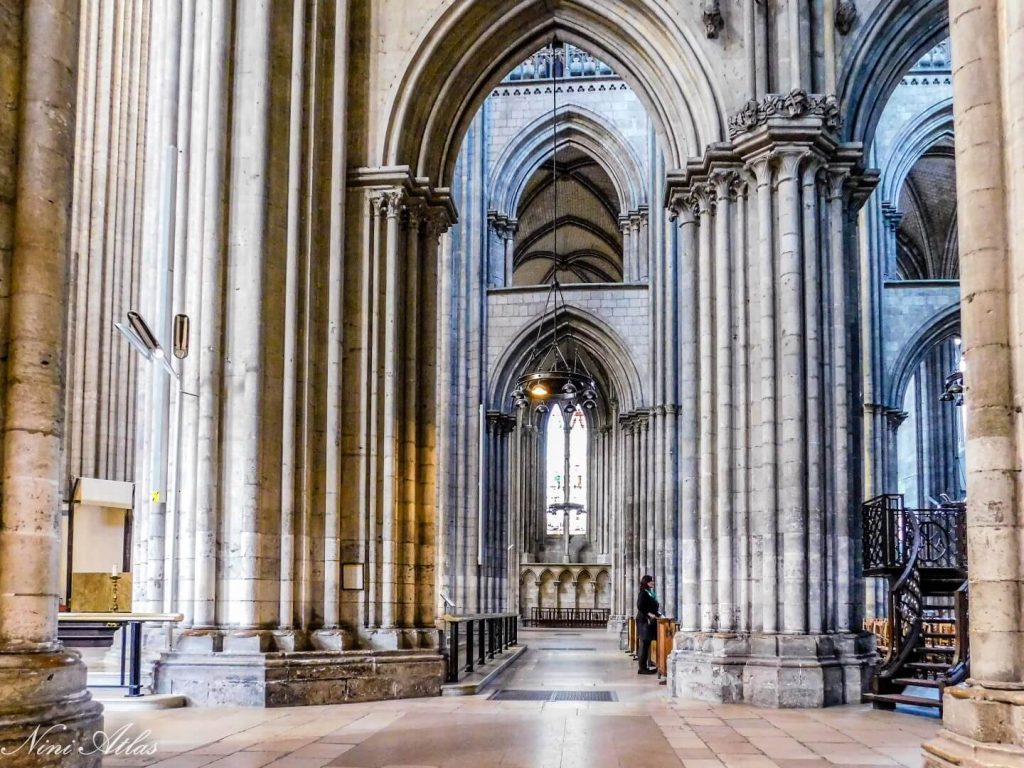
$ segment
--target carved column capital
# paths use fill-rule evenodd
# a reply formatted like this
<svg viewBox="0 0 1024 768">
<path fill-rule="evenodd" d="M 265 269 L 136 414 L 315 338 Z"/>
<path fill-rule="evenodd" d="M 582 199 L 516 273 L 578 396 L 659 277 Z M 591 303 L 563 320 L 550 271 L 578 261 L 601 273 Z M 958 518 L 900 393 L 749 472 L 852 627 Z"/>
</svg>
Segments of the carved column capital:
<svg viewBox="0 0 1024 768">
<path fill-rule="evenodd" d="M 716 186 L 714 182 L 709 181 L 698 186 L 694 190 L 698 206 L 698 212 L 700 216 L 709 215 L 714 215 L 717 207 L 717 195 Z"/>
<path fill-rule="evenodd" d="M 672 218 L 678 219 L 680 225 L 692 224 L 696 222 L 699 216 L 699 206 L 696 195 L 692 191 L 688 190 L 679 192 L 673 195 L 670 205 L 670 214 Z"/>
<path fill-rule="evenodd" d="M 449 228 L 450 224 L 447 214 L 442 210 L 434 209 L 426 211 L 423 221 L 423 226 L 425 235 L 436 240 Z"/>
<path fill-rule="evenodd" d="M 777 165 L 779 170 L 778 181 L 798 179 L 801 166 L 807 158 L 812 155 L 806 147 L 798 146 L 780 146 L 771 152 L 772 159 Z"/>
<path fill-rule="evenodd" d="M 882 215 L 887 227 L 894 232 L 897 230 L 905 214 L 891 203 L 883 202 L 881 205 Z"/>
<path fill-rule="evenodd" d="M 739 176 L 735 169 L 728 168 L 713 170 L 710 176 L 709 187 L 713 187 L 715 196 L 718 201 L 735 200 L 737 189 L 739 182 Z"/>
<path fill-rule="evenodd" d="M 911 415 L 906 411 L 899 410 L 894 408 L 890 408 L 885 410 L 885 416 L 888 428 L 892 431 L 895 432 L 904 421 Z"/>
<path fill-rule="evenodd" d="M 826 183 L 828 199 L 831 201 L 844 198 L 846 190 L 846 184 L 851 175 L 849 169 L 839 169 L 829 168 L 826 172 Z"/>
<path fill-rule="evenodd" d="M 403 222 L 410 233 L 419 233 L 421 225 L 424 219 L 425 207 L 421 202 L 412 202 L 405 206 L 403 217 Z"/>
<path fill-rule="evenodd" d="M 390 218 L 398 217 L 402 212 L 405 206 L 405 192 L 401 189 L 391 189 L 380 191 L 373 199 L 373 203 L 375 211 L 378 215 L 384 215 Z"/>
</svg>

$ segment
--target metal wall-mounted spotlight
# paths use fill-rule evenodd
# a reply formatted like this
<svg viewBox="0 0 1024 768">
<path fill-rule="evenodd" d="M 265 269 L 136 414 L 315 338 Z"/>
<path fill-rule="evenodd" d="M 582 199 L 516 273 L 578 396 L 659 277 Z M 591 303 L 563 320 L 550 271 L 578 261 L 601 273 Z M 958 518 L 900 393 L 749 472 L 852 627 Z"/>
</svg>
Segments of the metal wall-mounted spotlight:
<svg viewBox="0 0 1024 768">
<path fill-rule="evenodd" d="M 159 343 L 145 321 L 140 314 L 134 311 L 128 311 L 127 316 L 132 330 L 145 346 L 151 355 L 158 358 L 163 355 L 163 351 Z"/>
<path fill-rule="evenodd" d="M 184 314 L 178 314 L 174 316 L 173 325 L 173 344 L 172 346 L 174 357 L 178 359 L 183 359 L 187 357 L 189 353 L 190 333 L 190 318 Z"/>
</svg>

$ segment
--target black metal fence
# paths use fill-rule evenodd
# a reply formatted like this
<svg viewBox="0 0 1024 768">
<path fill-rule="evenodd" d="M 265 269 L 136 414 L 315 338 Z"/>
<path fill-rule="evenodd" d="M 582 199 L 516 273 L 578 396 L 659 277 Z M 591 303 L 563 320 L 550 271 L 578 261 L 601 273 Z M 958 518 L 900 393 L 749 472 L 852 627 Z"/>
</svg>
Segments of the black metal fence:
<svg viewBox="0 0 1024 768">
<path fill-rule="evenodd" d="M 444 616 L 445 630 L 444 642 L 447 654 L 446 682 L 454 683 L 518 644 L 518 613 L 496 613 L 459 616 L 451 615 Z"/>
<path fill-rule="evenodd" d="M 924 568 L 967 568 L 965 509 L 963 504 L 952 504 L 926 509 L 905 508 L 903 496 L 898 494 L 885 494 L 865 502 L 862 508 L 863 524 L 864 569 L 866 575 L 885 575 L 902 570 L 907 564 L 915 543 L 915 536 L 920 536 L 920 548 L 918 552 L 918 566 Z"/>
</svg>

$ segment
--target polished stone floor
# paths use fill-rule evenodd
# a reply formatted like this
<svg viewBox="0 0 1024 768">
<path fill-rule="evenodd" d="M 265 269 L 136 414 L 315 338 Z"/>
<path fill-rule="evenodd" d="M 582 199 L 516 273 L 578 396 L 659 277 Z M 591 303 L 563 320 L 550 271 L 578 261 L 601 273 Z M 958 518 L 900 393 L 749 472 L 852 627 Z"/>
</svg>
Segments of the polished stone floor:
<svg viewBox="0 0 1024 768">
<path fill-rule="evenodd" d="M 105 766 L 166 766 L 176 768 L 320 768 L 328 765 L 355 768 L 473 767 L 528 768 L 604 768 L 608 766 L 710 768 L 824 768 L 828 766 L 920 766 L 920 743 L 938 730 L 938 720 L 851 706 L 811 711 L 762 710 L 742 705 L 712 705 L 669 698 L 654 676 L 636 676 L 634 662 L 617 650 L 617 639 L 607 632 L 592 630 L 522 631 L 521 637 L 531 649 L 491 690 L 477 696 L 270 710 L 220 709 L 184 709 L 159 712 L 116 712 L 105 716 L 108 735 L 123 727 L 122 744 L 138 738 L 134 751 L 146 745 L 157 750 L 152 756 L 123 754 L 106 757 Z M 611 691 L 617 701 L 564 701 L 490 700 L 497 689 L 524 691 Z"/>
</svg>

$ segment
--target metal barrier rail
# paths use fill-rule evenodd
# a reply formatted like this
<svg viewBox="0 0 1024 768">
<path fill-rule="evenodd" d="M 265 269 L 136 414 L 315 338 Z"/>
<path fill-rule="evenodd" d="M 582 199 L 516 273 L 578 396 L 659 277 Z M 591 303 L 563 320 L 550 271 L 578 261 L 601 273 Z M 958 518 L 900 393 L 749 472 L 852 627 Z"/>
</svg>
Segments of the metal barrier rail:
<svg viewBox="0 0 1024 768">
<path fill-rule="evenodd" d="M 137 697 L 143 695 L 141 689 L 142 625 L 146 623 L 176 623 L 183 620 L 183 614 L 133 613 L 76 613 L 58 613 L 58 632 L 61 624 L 100 624 L 108 628 L 128 627 L 127 636 L 122 639 L 120 663 L 120 676 L 118 685 L 89 685 L 93 688 L 128 688 L 127 697 Z"/>
<path fill-rule="evenodd" d="M 607 626 L 610 616 L 610 609 L 604 608 L 551 608 L 533 606 L 528 617 L 523 623 L 535 627 L 586 628 L 603 628 Z"/>
<path fill-rule="evenodd" d="M 446 614 L 443 618 L 445 629 L 444 645 L 448 651 L 446 678 L 446 682 L 456 683 L 462 674 L 471 674 L 477 666 L 482 666 L 497 655 L 503 654 L 505 650 L 518 644 L 518 623 L 519 615 L 515 613 L 496 613 L 494 614 L 478 614 L 458 616 Z M 465 664 L 460 661 L 460 646 L 464 627 L 465 646 Z"/>
</svg>

